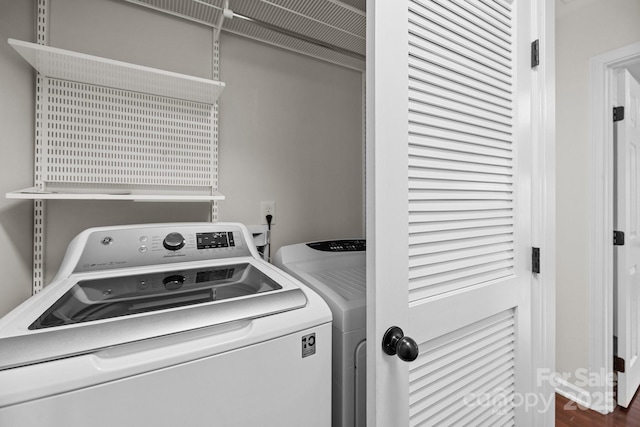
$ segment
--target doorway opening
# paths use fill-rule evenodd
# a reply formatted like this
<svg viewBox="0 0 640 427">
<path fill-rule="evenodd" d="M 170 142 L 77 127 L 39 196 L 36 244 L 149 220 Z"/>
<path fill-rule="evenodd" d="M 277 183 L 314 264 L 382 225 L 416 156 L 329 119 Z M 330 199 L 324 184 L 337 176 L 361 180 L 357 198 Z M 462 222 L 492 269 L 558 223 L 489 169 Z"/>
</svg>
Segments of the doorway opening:
<svg viewBox="0 0 640 427">
<path fill-rule="evenodd" d="M 614 349 L 614 327 L 613 323 L 614 309 L 614 246 L 612 240 L 614 225 L 614 125 L 611 112 L 618 102 L 616 73 L 626 68 L 638 79 L 640 75 L 640 42 L 592 58 L 590 65 L 590 165 L 589 194 L 590 198 L 589 215 L 590 231 L 589 244 L 589 373 L 612 373 L 614 369 L 613 363 Z M 614 383 L 604 381 L 589 386 L 588 396 L 592 409 L 605 414 L 613 411 L 616 403 L 610 398 L 614 392 Z"/>
</svg>

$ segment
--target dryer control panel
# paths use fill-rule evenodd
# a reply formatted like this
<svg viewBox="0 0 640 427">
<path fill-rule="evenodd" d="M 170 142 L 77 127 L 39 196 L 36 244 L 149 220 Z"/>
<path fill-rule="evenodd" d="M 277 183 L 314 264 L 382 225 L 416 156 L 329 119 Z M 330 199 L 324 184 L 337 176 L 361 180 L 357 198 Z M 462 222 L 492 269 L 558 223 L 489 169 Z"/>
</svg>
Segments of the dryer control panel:
<svg viewBox="0 0 640 427">
<path fill-rule="evenodd" d="M 76 237 L 70 246 L 63 262 L 74 262 L 73 272 L 97 271 L 140 266 L 164 264 L 212 259 L 220 259 L 252 255 L 247 242 L 252 241 L 247 238 L 245 229 L 237 224 L 178 224 L 107 227 L 94 228 L 85 231 Z"/>
<path fill-rule="evenodd" d="M 307 246 L 313 249 L 325 252 L 357 252 L 366 251 L 366 239 L 351 239 L 349 240 L 336 240 L 326 241 L 307 243 Z"/>
</svg>

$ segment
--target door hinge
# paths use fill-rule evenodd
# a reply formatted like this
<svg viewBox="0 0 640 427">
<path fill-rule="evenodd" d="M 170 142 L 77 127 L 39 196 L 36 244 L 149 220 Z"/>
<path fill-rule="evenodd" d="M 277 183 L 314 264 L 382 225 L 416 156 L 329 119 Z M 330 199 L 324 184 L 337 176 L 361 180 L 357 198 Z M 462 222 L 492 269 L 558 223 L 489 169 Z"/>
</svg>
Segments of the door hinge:
<svg viewBox="0 0 640 427">
<path fill-rule="evenodd" d="M 616 246 L 623 246 L 625 243 L 625 236 L 624 232 L 620 231 L 614 231 L 613 240 L 613 244 Z"/>
<path fill-rule="evenodd" d="M 621 121 L 624 119 L 624 106 L 619 106 L 621 107 L 614 107 L 613 110 L 613 120 L 614 122 Z"/>
<path fill-rule="evenodd" d="M 617 356 L 614 356 L 614 361 L 613 365 L 614 371 L 620 372 L 623 373 L 625 372 L 625 361 L 624 359 Z"/>
<path fill-rule="evenodd" d="M 537 39 L 531 43 L 531 68 L 535 68 L 536 67 L 540 64 L 539 39 Z"/>
<path fill-rule="evenodd" d="M 532 247 L 532 272 L 535 273 L 539 274 L 540 272 L 540 249 L 535 247 Z"/>
</svg>

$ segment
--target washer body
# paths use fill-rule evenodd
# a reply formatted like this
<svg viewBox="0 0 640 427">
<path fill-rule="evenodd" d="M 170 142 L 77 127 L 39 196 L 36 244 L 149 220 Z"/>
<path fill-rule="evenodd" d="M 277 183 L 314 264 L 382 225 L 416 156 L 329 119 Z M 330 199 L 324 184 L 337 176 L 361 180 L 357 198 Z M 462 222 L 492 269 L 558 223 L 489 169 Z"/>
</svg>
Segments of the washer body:
<svg viewBox="0 0 640 427">
<path fill-rule="evenodd" d="M 14 426 L 248 426 L 292 426 L 306 425 L 322 427 L 330 426 L 331 312 L 322 299 L 307 287 L 260 259 L 245 226 L 233 223 L 192 223 L 93 228 L 82 232 L 70 245 L 54 282 L 0 320 L 0 425 Z"/>
<path fill-rule="evenodd" d="M 366 422 L 366 240 L 355 239 L 296 244 L 280 247 L 274 258 L 274 264 L 301 281 L 322 296 L 331 309 L 333 315 L 332 396 L 332 427 L 364 427 Z"/>
</svg>

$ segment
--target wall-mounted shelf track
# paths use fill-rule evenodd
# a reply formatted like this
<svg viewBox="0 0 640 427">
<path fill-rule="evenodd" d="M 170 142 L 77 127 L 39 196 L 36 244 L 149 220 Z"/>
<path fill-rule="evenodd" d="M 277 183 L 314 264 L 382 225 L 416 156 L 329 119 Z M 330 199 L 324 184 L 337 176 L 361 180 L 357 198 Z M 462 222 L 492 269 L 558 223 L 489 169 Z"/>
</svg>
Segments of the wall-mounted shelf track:
<svg viewBox="0 0 640 427">
<path fill-rule="evenodd" d="M 34 208 L 33 249 L 33 294 L 44 288 L 46 200 L 118 200 L 160 202 L 204 202 L 211 206 L 211 221 L 217 221 L 217 201 L 225 199 L 218 191 L 218 99 L 225 85 L 217 80 L 219 73 L 219 44 L 214 42 L 212 80 L 48 46 L 50 24 L 49 0 L 37 0 L 37 44 L 11 39 L 7 41 L 36 71 L 34 186 L 7 193 L 6 198 L 33 200 Z"/>
</svg>

